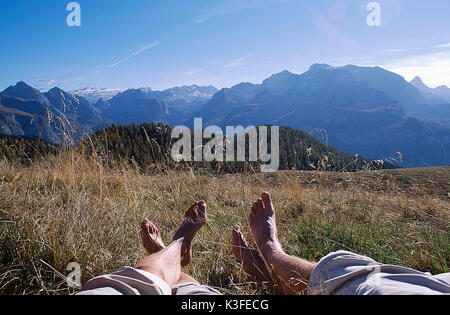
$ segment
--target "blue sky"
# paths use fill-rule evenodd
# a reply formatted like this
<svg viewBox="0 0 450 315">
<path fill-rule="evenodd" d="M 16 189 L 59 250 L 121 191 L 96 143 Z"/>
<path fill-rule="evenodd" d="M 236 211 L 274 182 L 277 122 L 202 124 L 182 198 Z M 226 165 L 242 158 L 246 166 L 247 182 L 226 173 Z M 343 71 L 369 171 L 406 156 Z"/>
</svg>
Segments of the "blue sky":
<svg viewBox="0 0 450 315">
<path fill-rule="evenodd" d="M 0 90 L 21 80 L 45 90 L 55 85 L 67 90 L 85 87 L 114 88 L 150 87 L 160 89 L 187 84 L 213 85 L 219 88 L 228 87 L 243 81 L 258 83 L 272 74 L 287 70 L 297 73 L 305 72 L 312 63 L 327 63 L 333 66 L 352 64 L 368 66 L 381 66 L 405 76 L 409 81 L 417 74 L 430 86 L 450 85 L 450 0 L 378 0 L 381 7 L 381 27 L 370 27 L 367 23 L 367 4 L 372 1 L 354 0 L 343 1 L 325 0 L 304 1 L 296 0 L 78 0 L 81 7 L 81 27 L 70 27 L 66 24 L 68 0 L 4 0 L 0 6 L 0 32 L 2 44 L 0 51 Z"/>
</svg>

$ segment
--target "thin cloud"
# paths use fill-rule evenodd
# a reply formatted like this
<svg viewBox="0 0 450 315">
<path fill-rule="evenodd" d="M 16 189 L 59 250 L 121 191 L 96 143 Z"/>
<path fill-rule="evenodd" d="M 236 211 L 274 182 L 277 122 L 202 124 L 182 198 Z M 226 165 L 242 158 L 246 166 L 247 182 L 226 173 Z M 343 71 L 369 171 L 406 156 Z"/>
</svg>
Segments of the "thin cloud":
<svg viewBox="0 0 450 315">
<path fill-rule="evenodd" d="M 390 49 L 386 50 L 380 53 L 386 54 L 395 53 L 399 53 L 408 52 L 408 49 Z"/>
<path fill-rule="evenodd" d="M 450 47 L 450 43 L 446 43 L 448 44 L 442 44 L 435 47 L 437 48 L 446 48 Z"/>
<path fill-rule="evenodd" d="M 232 60 L 227 63 L 223 68 L 226 69 L 234 68 L 239 67 L 246 65 L 246 60 L 250 57 L 248 54 L 247 56 L 243 56 Z"/>
<path fill-rule="evenodd" d="M 184 72 L 184 75 L 187 76 L 192 76 L 198 73 L 204 69 L 198 68 L 191 68 L 193 69 L 189 69 Z"/>
<path fill-rule="evenodd" d="M 255 1 L 242 1 L 238 2 L 234 1 L 232 1 L 227 4 L 220 7 L 215 8 L 211 11 L 203 16 L 193 21 L 196 23 L 202 23 L 210 19 L 215 17 L 222 16 L 234 13 L 253 8 L 257 5 Z"/>
<path fill-rule="evenodd" d="M 215 8 L 206 14 L 199 18 L 193 21 L 196 23 L 202 23 L 212 18 L 232 14 L 246 10 L 256 8 L 278 4 L 290 1 L 292 0 L 229 0 L 223 5 Z"/>
<path fill-rule="evenodd" d="M 155 42 L 141 48 L 130 55 L 122 59 L 110 66 L 110 68 L 113 68 L 117 66 L 127 60 L 144 52 L 150 49 L 159 45 L 159 42 Z"/>
</svg>

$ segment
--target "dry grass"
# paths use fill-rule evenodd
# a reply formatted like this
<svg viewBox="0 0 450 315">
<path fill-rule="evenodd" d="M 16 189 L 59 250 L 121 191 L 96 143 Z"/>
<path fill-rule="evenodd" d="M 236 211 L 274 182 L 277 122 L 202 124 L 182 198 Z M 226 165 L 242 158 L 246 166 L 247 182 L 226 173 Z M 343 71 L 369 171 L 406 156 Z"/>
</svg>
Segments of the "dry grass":
<svg viewBox="0 0 450 315">
<path fill-rule="evenodd" d="M 251 202 L 266 190 L 272 194 L 277 211 L 281 242 L 288 253 L 316 260 L 333 250 L 345 249 L 368 255 L 382 262 L 399 264 L 436 274 L 447 272 L 450 259 L 450 215 L 449 182 L 444 179 L 450 172 L 448 168 L 428 170 L 426 174 L 411 174 L 404 171 L 389 171 L 355 173 L 283 172 L 273 174 L 208 176 L 173 172 L 150 176 L 128 167 L 109 171 L 99 163 L 71 152 L 37 162 L 28 168 L 0 160 L 0 239 L 1 243 L 0 294 L 69 294 L 75 292 L 68 288 L 62 275 L 67 275 L 66 267 L 69 262 L 78 262 L 82 267 L 82 282 L 95 276 L 114 271 L 126 265 L 132 266 L 146 254 L 140 244 L 138 225 L 143 218 L 151 219 L 161 230 L 164 241 L 168 242 L 182 220 L 184 211 L 193 201 L 203 199 L 207 201 L 210 221 L 196 237 L 193 262 L 186 271 L 203 283 L 219 288 L 224 294 L 270 294 L 274 291 L 258 288 L 247 281 L 239 265 L 233 257 L 230 244 L 232 226 L 240 224 L 250 240 L 247 216 Z M 438 189 L 431 189 L 427 179 L 436 181 L 436 172 L 443 173 L 444 182 L 437 182 Z"/>
</svg>

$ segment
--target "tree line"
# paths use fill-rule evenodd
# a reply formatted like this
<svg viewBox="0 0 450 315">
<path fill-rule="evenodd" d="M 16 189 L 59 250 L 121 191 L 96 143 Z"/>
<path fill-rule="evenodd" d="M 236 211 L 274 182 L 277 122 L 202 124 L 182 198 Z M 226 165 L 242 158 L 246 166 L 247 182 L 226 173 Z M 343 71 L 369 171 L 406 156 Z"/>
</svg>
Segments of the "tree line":
<svg viewBox="0 0 450 315">
<path fill-rule="evenodd" d="M 259 172 L 261 161 L 248 162 L 249 142 L 246 135 L 246 162 L 221 162 L 217 161 L 209 162 L 177 162 L 172 159 L 171 154 L 172 146 L 178 139 L 172 139 L 172 127 L 163 124 L 145 123 L 140 125 L 135 124 L 126 126 L 113 125 L 103 129 L 87 137 L 76 146 L 68 149 L 74 150 L 100 161 L 109 167 L 119 167 L 125 164 L 137 167 L 145 172 L 152 172 L 164 170 L 192 170 L 210 173 L 226 173 Z M 397 168 L 392 163 L 372 160 L 366 160 L 357 155 L 348 154 L 323 143 L 309 134 L 299 130 L 288 127 L 280 127 L 280 165 L 279 170 L 336 171 L 354 172 L 359 170 Z M 51 154 L 55 155 L 62 150 L 67 148 L 47 143 L 33 137 L 16 137 L 0 136 L 0 159 L 4 158 L 25 164 L 29 164 L 33 161 Z M 269 136 L 269 151 L 270 149 L 270 134 Z M 234 141 L 235 147 L 238 141 Z"/>
<path fill-rule="evenodd" d="M 188 169 L 203 170 L 207 172 L 219 172 L 232 173 L 254 171 L 259 173 L 259 166 L 262 162 L 248 162 L 248 135 L 246 139 L 246 162 L 220 162 L 216 161 L 210 162 L 175 162 L 170 155 L 173 144 L 179 139 L 171 139 L 172 127 L 162 124 L 146 123 L 139 125 L 135 124 L 127 126 L 120 126 L 114 125 L 97 132 L 80 143 L 78 147 L 87 154 L 102 157 L 105 162 L 111 165 L 119 161 L 136 165 L 145 171 L 149 171 L 162 168 L 169 169 Z M 395 168 L 393 163 L 364 159 L 359 156 L 346 153 L 323 143 L 308 133 L 288 127 L 280 127 L 280 170 L 295 170 L 346 171 L 352 172 L 357 170 Z M 203 146 L 208 141 L 204 139 Z M 270 149 L 270 136 L 269 138 L 269 151 Z M 234 141 L 236 147 L 237 141 Z"/>
</svg>

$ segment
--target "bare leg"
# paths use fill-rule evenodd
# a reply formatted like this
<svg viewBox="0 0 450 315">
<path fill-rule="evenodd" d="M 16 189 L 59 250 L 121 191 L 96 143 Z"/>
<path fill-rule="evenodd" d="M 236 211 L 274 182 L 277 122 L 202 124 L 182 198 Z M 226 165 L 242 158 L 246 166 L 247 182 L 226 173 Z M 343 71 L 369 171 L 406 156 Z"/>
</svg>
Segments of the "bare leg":
<svg viewBox="0 0 450 315">
<path fill-rule="evenodd" d="M 180 277 L 181 273 L 181 253 L 183 246 L 183 238 L 173 242 L 167 247 L 155 254 L 148 256 L 139 262 L 136 268 L 146 271 L 155 275 L 159 277 L 167 283 L 171 287 L 177 282 Z"/>
<path fill-rule="evenodd" d="M 162 250 L 166 247 L 163 242 L 159 231 L 153 223 L 146 219 L 141 223 L 141 235 L 143 244 L 149 255 L 155 254 Z M 181 272 L 180 278 L 178 280 L 174 285 L 178 284 L 188 282 L 198 283 L 198 281 L 193 278 L 185 273 Z"/>
<path fill-rule="evenodd" d="M 207 222 L 206 204 L 203 200 L 192 205 L 185 214 L 185 220 L 181 225 L 168 247 L 164 248 L 153 254 L 148 256 L 138 263 L 137 268 L 151 273 L 158 276 L 166 282 L 171 287 L 175 285 L 179 280 L 181 276 L 181 267 L 189 264 L 192 256 L 191 244 L 194 237 L 197 232 Z M 148 245 L 150 239 L 155 241 L 151 246 L 157 244 L 155 235 L 154 231 L 148 230 L 150 237 L 143 242 Z M 142 234 L 148 233 L 144 230 Z M 144 220 L 143 225 L 147 224 Z M 156 249 L 159 247 L 156 245 Z"/>
<path fill-rule="evenodd" d="M 182 272 L 180 277 L 176 283 L 174 284 L 177 285 L 183 283 L 192 283 L 199 284 L 199 282 L 195 279 L 189 275 L 185 273 Z"/>
<path fill-rule="evenodd" d="M 305 293 L 307 288 L 312 271 L 317 264 L 299 258 L 287 255 L 283 250 L 278 238 L 276 224 L 275 211 L 269 193 L 266 192 L 262 194 L 261 198 L 254 202 L 251 211 L 249 218 L 250 226 L 256 243 L 267 263 L 272 268 L 276 279 L 279 283 L 285 294 L 289 295 Z"/>
<path fill-rule="evenodd" d="M 272 282 L 272 277 L 264 261 L 261 257 L 258 250 L 250 249 L 246 240 L 239 226 L 235 226 L 233 230 L 233 253 L 236 258 L 241 262 L 244 270 L 250 277 L 252 279 L 259 283 L 268 282 Z"/>
</svg>

